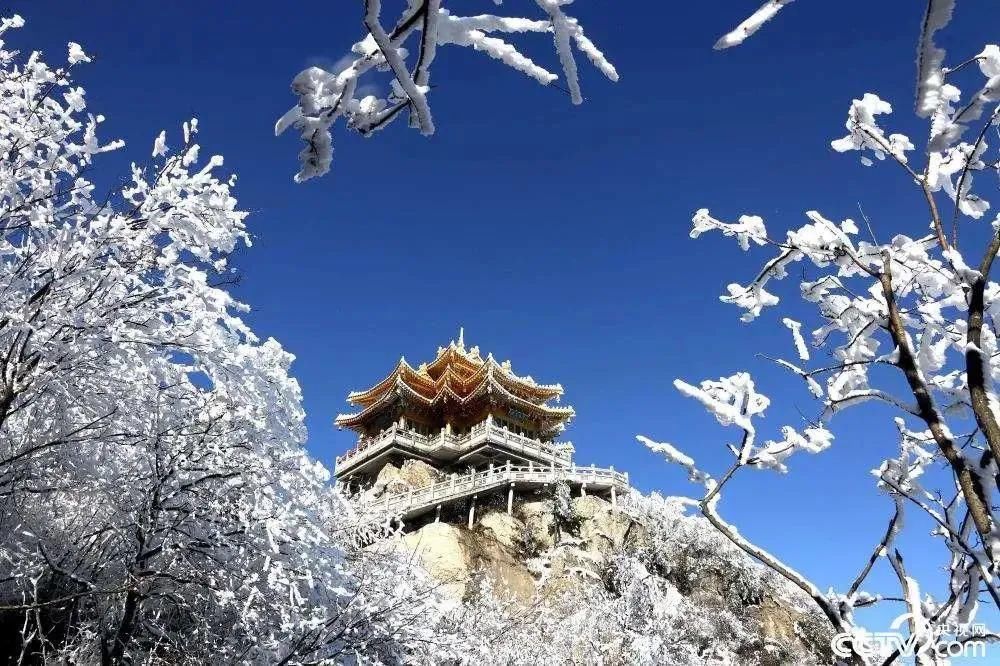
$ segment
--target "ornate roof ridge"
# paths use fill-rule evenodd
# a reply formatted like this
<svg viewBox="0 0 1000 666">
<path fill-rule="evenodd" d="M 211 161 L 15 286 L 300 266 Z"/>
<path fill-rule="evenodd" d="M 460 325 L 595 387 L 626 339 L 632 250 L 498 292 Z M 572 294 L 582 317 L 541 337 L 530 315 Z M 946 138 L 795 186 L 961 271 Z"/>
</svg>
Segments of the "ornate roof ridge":
<svg viewBox="0 0 1000 666">
<path fill-rule="evenodd" d="M 506 400 L 519 405 L 532 412 L 544 414 L 547 419 L 557 418 L 568 419 L 576 415 L 572 407 L 549 405 L 549 400 L 559 402 L 563 392 L 562 384 L 540 384 L 529 375 L 522 377 L 513 372 L 510 361 L 499 362 L 490 352 L 484 359 L 476 346 L 466 350 L 464 340 L 464 329 L 460 329 L 458 342 L 452 339 L 446 347 L 439 347 L 437 355 L 432 361 L 421 363 L 416 369 L 402 356 L 388 375 L 367 390 L 349 392 L 347 403 L 362 407 L 358 412 L 351 414 L 338 414 L 336 424 L 358 423 L 403 393 L 412 394 L 417 401 L 433 407 L 451 400 L 462 406 L 486 392 L 495 392 Z"/>
<path fill-rule="evenodd" d="M 513 372 L 509 361 L 505 361 L 506 366 L 496 362 L 491 353 L 489 356 L 493 363 L 509 376 L 514 379 L 535 388 L 557 391 L 560 395 L 564 391 L 561 383 L 549 384 L 543 384 L 539 383 L 530 375 L 520 376 Z"/>
<path fill-rule="evenodd" d="M 469 363 L 471 370 L 476 370 L 485 365 L 492 365 L 499 368 L 510 378 L 532 388 L 562 394 L 564 389 L 560 383 L 548 384 L 542 384 L 538 382 L 530 375 L 520 376 L 513 371 L 509 361 L 498 362 L 491 352 L 485 359 L 478 355 L 472 355 L 452 341 L 447 348 L 440 346 L 438 356 L 432 361 L 428 363 L 421 363 L 417 368 L 413 368 L 402 355 L 391 372 L 382 380 L 368 389 L 351 391 L 348 395 L 348 402 L 352 402 L 357 398 L 361 398 L 372 393 L 388 384 L 395 374 L 406 371 L 426 379 L 432 382 L 437 382 L 430 375 L 430 368 L 441 361 L 450 351 Z"/>
</svg>

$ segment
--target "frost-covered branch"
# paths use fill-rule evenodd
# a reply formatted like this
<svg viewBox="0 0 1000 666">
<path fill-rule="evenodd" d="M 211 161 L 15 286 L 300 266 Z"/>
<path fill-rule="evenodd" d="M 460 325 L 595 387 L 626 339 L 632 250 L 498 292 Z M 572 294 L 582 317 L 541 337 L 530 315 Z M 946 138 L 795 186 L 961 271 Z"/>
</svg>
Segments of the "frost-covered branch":
<svg viewBox="0 0 1000 666">
<path fill-rule="evenodd" d="M 405 111 L 410 111 L 410 125 L 426 136 L 436 132 L 428 99 L 431 88 L 431 71 L 440 46 L 463 46 L 479 51 L 544 85 L 552 85 L 559 77 L 534 61 L 513 44 L 495 35 L 550 34 L 573 105 L 583 101 L 575 50 L 581 52 L 606 78 L 617 82 L 619 73 L 585 33 L 578 20 L 563 11 L 573 0 L 534 0 L 543 17 L 534 19 L 493 15 L 455 16 L 444 6 L 448 0 L 409 0 L 390 30 L 384 21 L 382 0 L 364 0 L 364 23 L 368 33 L 352 47 L 354 58 L 335 72 L 312 66 L 294 78 L 292 86 L 299 102 L 275 123 L 276 135 L 294 127 L 306 145 L 299 155 L 301 167 L 295 178 L 300 182 L 329 172 L 333 150 L 332 129 L 339 119 L 349 128 L 367 136 L 387 126 Z M 414 34 L 420 34 L 413 58 L 406 45 Z M 391 80 L 379 82 L 372 73 L 391 72 Z M 383 90 L 370 93 L 381 85 Z"/>
<path fill-rule="evenodd" d="M 927 215 L 910 228 L 892 229 L 889 242 L 878 242 L 868 220 L 871 242 L 859 238 L 857 225 L 849 218 L 837 224 L 814 211 L 807 212 L 808 223 L 787 230 L 784 239 L 769 234 L 761 217 L 744 213 L 735 224 L 720 221 L 701 208 L 692 219 L 692 238 L 713 230 L 735 238 L 741 251 L 756 245 L 776 248 L 746 285 L 730 284 L 721 301 L 738 306 L 746 323 L 758 319 L 765 309 L 784 307 L 778 292 L 796 262 L 806 266 L 795 290 L 804 304 L 778 320 L 791 332 L 792 359 L 768 357 L 803 380 L 818 403 L 820 435 L 794 430 L 745 458 L 732 446 L 735 462 L 723 478 L 728 480 L 736 470 L 768 468 L 786 472 L 788 452 L 825 450 L 839 414 L 874 400 L 893 410 L 901 445 L 897 456 L 885 458 L 873 472 L 879 488 L 893 500 L 894 512 L 875 550 L 866 555 L 857 577 L 831 607 L 850 624 L 854 609 L 896 597 L 908 605 L 914 641 L 933 651 L 959 638 L 947 631 L 970 626 L 983 604 L 1000 607 L 995 571 L 999 551 L 997 463 L 1000 458 L 1000 411 L 997 326 L 1000 318 L 1000 284 L 991 279 L 991 269 L 1000 246 L 1000 217 L 980 236 L 982 248 L 958 247 L 958 224 L 975 224 L 991 209 L 977 173 L 997 174 L 1000 156 L 989 142 L 1000 116 L 1000 47 L 988 44 L 978 55 L 950 68 L 936 37 L 949 24 L 956 6 L 953 0 L 927 0 L 918 45 L 916 115 L 926 121 L 926 140 L 920 151 L 907 136 L 886 129 L 893 105 L 869 92 L 852 101 L 847 113 L 847 133 L 830 144 L 838 152 L 858 151 L 866 168 L 888 159 L 900 166 Z M 895 544 L 903 526 L 904 507 L 916 508 L 937 526 L 931 537 L 940 540 L 947 563 L 944 579 L 919 581 L 904 566 Z M 897 595 L 870 595 L 861 588 L 884 560 L 901 588 Z M 766 3 L 729 41 L 737 44 L 774 16 L 784 3 Z M 924 487 L 932 464 L 948 489 Z M 952 426 L 974 421 L 977 427 L 971 434 L 957 436 Z M 971 96 L 961 94 L 959 76 L 974 80 Z M 942 210 L 952 211 L 951 240 L 945 234 Z M 811 368 L 810 357 L 821 354 L 833 359 Z M 963 139 L 971 125 L 981 122 L 969 143 Z M 720 411 L 709 401 L 701 400 L 718 419 Z M 874 368 L 891 368 L 895 378 Z M 908 396 L 898 394 L 901 379 Z M 744 430 L 754 442 L 756 430 Z"/>
<path fill-rule="evenodd" d="M 724 486 L 744 468 L 772 468 L 783 472 L 788 469 L 780 462 L 799 449 L 817 453 L 830 445 L 830 433 L 820 426 L 807 428 L 802 435 L 789 427 L 783 428 L 785 439 L 779 442 L 768 441 L 759 447 L 755 445 L 756 429 L 753 419 L 761 416 L 770 402 L 766 396 L 757 392 L 750 376 L 744 372 L 716 381 L 706 381 L 696 388 L 679 380 L 674 384 L 686 396 L 699 400 L 721 425 L 734 425 L 743 432 L 740 446 L 730 448 L 733 455 L 733 463 L 717 482 L 711 474 L 697 467 L 694 460 L 670 444 L 656 442 L 640 435 L 637 439 L 653 452 L 661 454 L 671 463 L 679 465 L 687 471 L 691 480 L 705 486 L 705 493 L 698 502 L 701 512 L 715 528 L 740 549 L 790 582 L 812 598 L 838 632 L 848 632 L 854 627 L 849 613 L 845 613 L 804 576 L 770 552 L 751 542 L 721 516 L 718 509 Z"/>
<path fill-rule="evenodd" d="M 719 50 L 728 48 L 742 44 L 746 39 L 754 34 L 766 23 L 774 18 L 782 9 L 794 0 L 767 0 L 755 12 L 728 33 L 724 35 L 715 43 L 714 48 Z"/>
<path fill-rule="evenodd" d="M 203 154 L 197 120 L 185 122 L 178 132 L 159 132 L 131 168 L 129 181 L 105 194 L 88 178 L 104 154 L 124 144 L 98 138 L 104 117 L 89 110 L 85 93 L 72 78 L 91 59 L 79 44 L 69 43 L 66 65 L 50 67 L 38 52 L 19 53 L 0 43 L 0 370 L 0 653 L 20 645 L 19 663 L 141 664 L 268 663 L 332 663 L 378 655 L 388 663 L 460 659 L 448 646 L 427 647 L 447 614 L 440 598 L 416 576 L 401 576 L 403 561 L 349 558 L 344 530 L 350 509 L 328 483 L 330 473 L 304 451 L 305 428 L 299 384 L 288 374 L 293 358 L 274 339 L 260 340 L 241 318 L 247 308 L 222 287 L 234 279 L 228 255 L 250 242 L 245 217 L 234 195 L 235 176 L 223 173 L 223 157 Z M 16 17 L 0 21 L 0 34 L 24 24 Z"/>
</svg>

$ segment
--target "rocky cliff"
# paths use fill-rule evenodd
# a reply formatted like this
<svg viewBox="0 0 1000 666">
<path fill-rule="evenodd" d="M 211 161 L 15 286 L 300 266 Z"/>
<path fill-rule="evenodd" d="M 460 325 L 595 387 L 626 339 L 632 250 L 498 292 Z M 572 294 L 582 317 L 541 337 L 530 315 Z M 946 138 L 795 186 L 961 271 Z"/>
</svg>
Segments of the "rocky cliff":
<svg viewBox="0 0 1000 666">
<path fill-rule="evenodd" d="M 482 658 L 491 663 L 663 663 L 802 664 L 830 662 L 829 630 L 809 599 L 736 549 L 700 517 L 687 515 L 678 499 L 633 495 L 616 506 L 598 496 L 569 497 L 567 488 L 552 488 L 517 498 L 510 516 L 502 499 L 480 508 L 473 528 L 467 528 L 465 506 L 448 507 L 439 520 L 410 525 L 403 534 L 375 547 L 399 549 L 416 558 L 448 595 L 485 614 L 484 608 L 509 620 L 501 643 Z M 409 460 L 400 467 L 387 466 L 370 492 L 371 497 L 421 486 L 439 478 L 437 470 L 423 463 Z"/>
</svg>

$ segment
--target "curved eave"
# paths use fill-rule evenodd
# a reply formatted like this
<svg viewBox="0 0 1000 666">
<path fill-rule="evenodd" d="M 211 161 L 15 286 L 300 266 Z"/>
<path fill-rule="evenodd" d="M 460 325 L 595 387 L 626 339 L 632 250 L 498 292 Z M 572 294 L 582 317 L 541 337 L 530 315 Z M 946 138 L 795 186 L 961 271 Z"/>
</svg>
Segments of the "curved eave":
<svg viewBox="0 0 1000 666">
<path fill-rule="evenodd" d="M 486 375 L 492 373 L 504 382 L 507 389 L 518 394 L 523 398 L 534 401 L 539 404 L 562 395 L 564 390 L 560 384 L 548 385 L 541 385 L 522 378 L 503 368 L 492 356 L 488 356 L 486 360 L 482 362 L 472 371 L 468 375 L 464 376 L 452 365 L 445 366 L 435 383 L 438 391 L 450 382 L 453 386 L 457 384 L 468 391 L 459 391 L 460 393 L 475 390 Z M 451 354 L 460 357 L 460 352 L 452 350 Z"/>
<path fill-rule="evenodd" d="M 411 366 L 402 357 L 393 369 L 385 378 L 370 388 L 362 391 L 353 391 L 348 395 L 347 400 L 350 404 L 363 405 L 370 404 L 380 399 L 386 390 L 392 386 L 401 373 Z"/>
<path fill-rule="evenodd" d="M 402 358 L 385 378 L 367 390 L 350 392 L 348 402 L 360 408 L 358 413 L 338 415 L 334 422 L 341 427 L 356 427 L 362 425 L 386 406 L 395 402 L 398 396 L 405 394 L 428 408 L 438 408 L 448 403 L 464 406 L 491 391 L 503 401 L 537 418 L 549 421 L 562 422 L 575 416 L 572 407 L 548 406 L 547 401 L 560 397 L 564 392 L 560 384 L 541 385 L 529 377 L 521 377 L 513 373 L 508 363 L 499 364 L 491 354 L 484 359 L 479 356 L 477 347 L 471 354 L 462 346 L 451 342 L 448 347 L 440 348 L 434 361 L 415 369 Z"/>
<path fill-rule="evenodd" d="M 552 385 L 543 385 L 531 383 L 507 370 L 491 358 L 490 362 L 498 375 L 506 381 L 510 382 L 509 390 L 518 391 L 523 393 L 522 397 L 526 397 L 530 395 L 543 402 L 551 399 L 559 397 L 563 394 L 563 390 L 562 386 L 558 384 Z"/>
<path fill-rule="evenodd" d="M 392 387 L 387 387 L 379 397 L 356 414 L 341 414 L 334 420 L 338 427 L 357 427 L 362 425 L 386 407 L 395 403 L 400 395 L 404 395 L 429 409 L 443 409 L 450 403 L 460 407 L 466 406 L 491 393 L 497 395 L 501 401 L 543 420 L 558 423 L 566 422 L 576 414 L 572 407 L 556 407 L 536 403 L 517 395 L 506 388 L 498 381 L 493 373 L 487 372 L 480 382 L 469 392 L 462 394 L 455 391 L 447 380 L 433 397 L 429 397 L 416 390 L 401 377 L 396 377 Z"/>
<path fill-rule="evenodd" d="M 380 400 L 386 392 L 390 390 L 401 377 L 418 384 L 422 384 L 430 391 L 436 390 L 435 382 L 422 374 L 407 363 L 405 359 L 401 359 L 397 365 L 389 375 L 372 387 L 364 391 L 355 391 L 348 394 L 347 401 L 351 404 L 366 407 Z"/>
<path fill-rule="evenodd" d="M 494 385 L 508 402 L 518 406 L 537 413 L 541 413 L 544 417 L 560 422 L 567 421 L 575 416 L 575 411 L 571 406 L 561 407 L 554 407 L 542 404 L 537 404 L 520 397 L 506 389 L 499 383 L 495 383 Z"/>
<path fill-rule="evenodd" d="M 486 362 L 495 368 L 512 382 L 524 389 L 547 400 L 562 395 L 564 391 L 561 384 L 541 384 L 537 382 L 532 378 L 518 375 L 511 370 L 495 360 L 491 353 Z"/>
<path fill-rule="evenodd" d="M 382 393 L 377 400 L 371 403 L 359 412 L 352 414 L 342 414 L 337 416 L 334 423 L 339 427 L 356 427 L 364 424 L 373 415 L 377 413 L 385 406 L 395 402 L 398 396 L 398 390 L 393 390 L 389 389 Z M 398 387 L 401 382 L 400 378 L 396 378 L 396 386 Z"/>
<path fill-rule="evenodd" d="M 462 351 L 452 342 L 448 347 L 441 349 L 435 359 L 426 365 L 426 370 L 429 375 L 432 375 L 443 366 L 446 370 L 449 365 L 455 363 L 461 364 L 474 373 L 478 368 L 484 364 L 483 360 L 477 357 L 473 357 Z"/>
<path fill-rule="evenodd" d="M 348 402 L 364 408 L 377 401 L 401 379 L 417 392 L 429 398 L 435 397 L 447 386 L 452 386 L 457 394 L 471 393 L 491 371 L 511 391 L 526 399 L 540 403 L 561 396 L 563 391 L 561 385 L 540 385 L 530 383 L 506 370 L 491 357 L 484 361 L 476 368 L 466 367 L 459 369 L 450 364 L 444 367 L 437 380 L 433 380 L 426 374 L 414 369 L 402 360 L 388 376 L 371 388 L 365 391 L 352 392 L 348 397 Z"/>
<path fill-rule="evenodd" d="M 446 384 L 438 394 L 431 400 L 424 403 L 432 409 L 441 406 L 450 401 L 460 406 L 464 406 L 492 392 L 500 395 L 505 402 L 512 404 L 522 409 L 526 412 L 548 420 L 562 421 L 571 418 L 575 413 L 571 407 L 551 407 L 547 405 L 535 403 L 511 392 L 498 382 L 492 373 L 487 373 L 476 387 L 463 396 L 459 394 Z M 413 395 L 419 399 L 424 399 L 417 394 Z"/>
</svg>

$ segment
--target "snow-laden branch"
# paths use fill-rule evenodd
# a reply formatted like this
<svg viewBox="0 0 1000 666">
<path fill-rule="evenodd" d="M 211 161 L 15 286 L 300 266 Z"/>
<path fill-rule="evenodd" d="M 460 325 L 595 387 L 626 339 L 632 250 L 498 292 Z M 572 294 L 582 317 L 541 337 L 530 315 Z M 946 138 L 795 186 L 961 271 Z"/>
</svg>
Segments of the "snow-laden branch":
<svg viewBox="0 0 1000 666">
<path fill-rule="evenodd" d="M 572 103 L 580 104 L 583 100 L 575 51 L 579 51 L 609 80 L 618 81 L 618 72 L 605 56 L 587 36 L 576 18 L 567 15 L 563 9 L 573 0 L 534 0 L 545 18 L 534 19 L 493 15 L 455 16 L 444 5 L 447 0 L 411 0 L 391 29 L 383 21 L 381 0 L 364 0 L 364 24 L 369 33 L 351 49 L 356 57 L 338 71 L 330 71 L 317 67 L 308 68 L 295 77 L 292 86 L 299 102 L 279 119 L 274 127 L 276 135 L 294 127 L 306 145 L 299 155 L 301 166 L 295 181 L 302 181 L 325 174 L 331 166 L 333 147 L 331 129 L 340 119 L 349 128 L 367 136 L 387 126 L 407 110 L 413 126 L 425 135 L 433 135 L 435 128 L 430 111 L 431 71 L 440 46 L 462 46 L 481 52 L 544 85 L 554 84 L 559 77 L 534 61 L 513 44 L 495 35 L 550 34 Z M 357 96 L 380 84 L 370 76 L 373 71 L 391 71 L 392 79 L 384 91 Z M 414 35 L 420 35 L 413 52 L 405 46 Z M 371 80 L 362 86 L 362 78 Z"/>
<path fill-rule="evenodd" d="M 756 392 L 753 381 L 746 372 L 717 380 L 702 382 L 700 388 L 677 380 L 675 385 L 682 394 L 697 400 L 723 425 L 735 425 L 743 431 L 741 445 L 729 447 L 733 457 L 733 464 L 717 479 L 695 465 L 694 459 L 670 444 L 655 442 L 642 435 L 637 439 L 651 450 L 664 456 L 668 462 L 679 465 L 688 472 L 690 480 L 704 486 L 705 494 L 697 503 L 702 513 L 715 528 L 741 550 L 781 576 L 811 597 L 839 632 L 850 632 L 854 626 L 849 610 L 842 604 L 838 604 L 804 576 L 772 553 L 758 546 L 741 534 L 737 528 L 722 518 L 718 508 L 726 485 L 736 474 L 745 469 L 768 468 L 786 471 L 783 461 L 797 449 L 817 453 L 829 447 L 833 435 L 822 426 L 809 427 L 801 434 L 790 427 L 783 428 L 784 440 L 769 441 L 759 448 L 754 445 L 756 429 L 752 419 L 761 417 L 769 402 L 768 398 Z"/>
<path fill-rule="evenodd" d="M 715 43 L 714 48 L 719 50 L 728 48 L 742 44 L 746 39 L 754 34 L 766 23 L 774 18 L 782 8 L 790 4 L 794 0 L 767 0 L 763 5 L 731 31 L 723 36 Z"/>
<path fill-rule="evenodd" d="M 944 50 L 935 44 L 934 39 L 937 32 L 942 29 L 951 21 L 955 5 L 955 0 L 927 0 L 918 43 L 917 54 L 916 111 L 919 117 L 931 118 L 941 106 L 941 98 L 944 81 L 943 63 L 946 54 Z"/>
<path fill-rule="evenodd" d="M 904 166 L 907 162 L 906 152 L 914 149 L 912 142 L 904 135 L 896 133 L 886 136 L 877 123 L 876 116 L 882 114 L 889 114 L 893 111 L 891 105 L 872 93 L 866 93 L 861 100 L 854 100 L 849 111 L 846 126 L 849 131 L 847 136 L 831 142 L 831 147 L 838 152 L 846 152 L 852 150 L 862 151 L 869 150 L 881 161 L 888 155 Z M 863 155 L 862 162 L 865 166 L 872 166 L 872 161 Z"/>
<path fill-rule="evenodd" d="M 386 663 L 462 661 L 437 623 L 443 623 L 444 605 L 399 561 L 346 557 L 344 502 L 329 485 L 329 471 L 306 454 L 301 390 L 289 371 L 293 358 L 274 340 L 260 340 L 241 318 L 247 308 L 224 288 L 236 277 L 226 263 L 231 252 L 250 244 L 245 217 L 234 195 L 235 177 L 223 172 L 223 158 L 202 152 L 198 121 L 185 122 L 180 132 L 152 132 L 151 146 L 139 150 L 126 182 L 104 193 L 89 178 L 104 154 L 124 144 L 99 138 L 104 117 L 88 109 L 88 98 L 72 77 L 92 59 L 78 43 L 68 44 L 66 64 L 51 67 L 37 51 L 18 54 L 0 42 L 0 359 L 0 609 L 3 647 L 21 645 L 21 663 L 48 662 L 87 664 L 338 663 L 375 654 Z M 24 24 L 15 17 L 0 21 L 0 34 Z"/>
<path fill-rule="evenodd" d="M 787 471 L 784 461 L 797 451 L 820 453 L 832 444 L 833 435 L 823 424 L 814 424 L 807 427 L 801 432 L 790 426 L 781 427 L 782 440 L 769 440 L 757 445 L 757 429 L 754 419 L 762 417 L 765 410 L 770 403 L 769 398 L 757 392 L 753 381 L 748 373 L 739 373 L 714 381 L 708 380 L 701 382 L 700 387 L 695 387 L 680 380 L 675 380 L 674 385 L 681 394 L 699 401 L 705 408 L 723 426 L 736 426 L 743 432 L 740 445 L 732 448 L 736 467 L 746 466 L 771 469 L 781 472 Z M 712 476 L 695 467 L 693 460 L 670 445 L 655 443 L 641 436 L 640 441 L 653 450 L 664 455 L 668 460 L 687 469 L 692 480 L 704 483 L 706 479 L 711 480 Z"/>
<path fill-rule="evenodd" d="M 801 332 L 802 327 L 801 323 L 787 317 L 782 319 L 782 323 L 791 332 L 797 353 L 800 361 L 808 361 L 810 358 L 809 352 Z"/>
<path fill-rule="evenodd" d="M 893 106 L 872 92 L 853 100 L 847 112 L 847 134 L 830 143 L 837 152 L 858 151 L 866 167 L 882 159 L 898 166 L 891 174 L 911 185 L 924 213 L 882 223 L 901 227 L 883 230 L 863 214 L 867 233 L 860 237 L 857 225 L 849 219 L 837 224 L 815 211 L 807 211 L 808 222 L 779 235 L 766 236 L 763 219 L 743 214 L 736 223 L 721 222 L 701 208 L 692 219 L 692 238 L 713 230 L 734 238 L 743 252 L 756 245 L 776 248 L 747 284 L 731 283 L 720 300 L 738 306 L 746 323 L 760 318 L 765 309 L 783 306 L 785 294 L 779 291 L 793 264 L 802 265 L 797 291 L 804 306 L 777 318 L 792 334 L 793 359 L 771 358 L 803 380 L 818 403 L 819 422 L 758 446 L 754 426 L 743 430 L 752 450 L 730 445 L 734 463 L 706 497 L 715 511 L 722 489 L 735 473 L 757 468 L 787 469 L 786 455 L 796 450 L 819 452 L 830 446 L 829 430 L 840 411 L 875 401 L 892 410 L 900 436 L 899 455 L 882 459 L 873 471 L 879 489 L 891 497 L 895 510 L 883 537 L 846 593 L 816 603 L 835 612 L 831 622 L 852 624 L 853 609 L 890 599 L 890 595 L 871 595 L 860 588 L 871 572 L 882 563 L 901 588 L 894 598 L 908 605 L 915 642 L 932 650 L 948 645 L 949 632 L 973 622 L 982 604 L 1000 605 L 994 572 L 1000 552 L 997 477 L 1000 443 L 999 367 L 1000 286 L 990 275 L 1000 245 L 1000 221 L 978 234 L 979 248 L 966 239 L 960 248 L 959 226 L 984 218 L 991 208 L 983 189 L 999 176 L 1000 154 L 990 142 L 1000 122 L 1000 47 L 989 45 L 964 62 L 949 68 L 937 37 L 952 19 L 954 0 L 927 0 L 919 41 L 916 115 L 927 122 L 926 144 L 917 147 L 908 137 L 882 128 Z M 915 507 L 937 526 L 932 535 L 943 547 L 946 574 L 940 581 L 920 580 L 907 570 L 895 544 L 903 526 L 904 507 Z M 720 46 L 736 44 L 771 19 L 785 3 L 767 3 Z M 716 417 L 728 412 L 684 384 Z M 959 77 L 973 79 L 972 95 L 961 93 Z M 952 428 L 965 429 L 974 422 L 974 431 L 959 436 Z M 810 356 L 829 358 L 811 368 Z M 732 531 L 722 520 L 717 526 L 724 533 Z M 738 423 L 729 415 L 719 422 Z"/>
<path fill-rule="evenodd" d="M 691 481 L 699 483 L 710 489 L 715 483 L 711 476 L 700 470 L 696 465 L 694 460 L 669 443 L 663 442 L 655 442 L 644 436 L 638 435 L 637 440 L 655 453 L 663 456 L 668 462 L 682 467 L 688 474 Z"/>
</svg>

